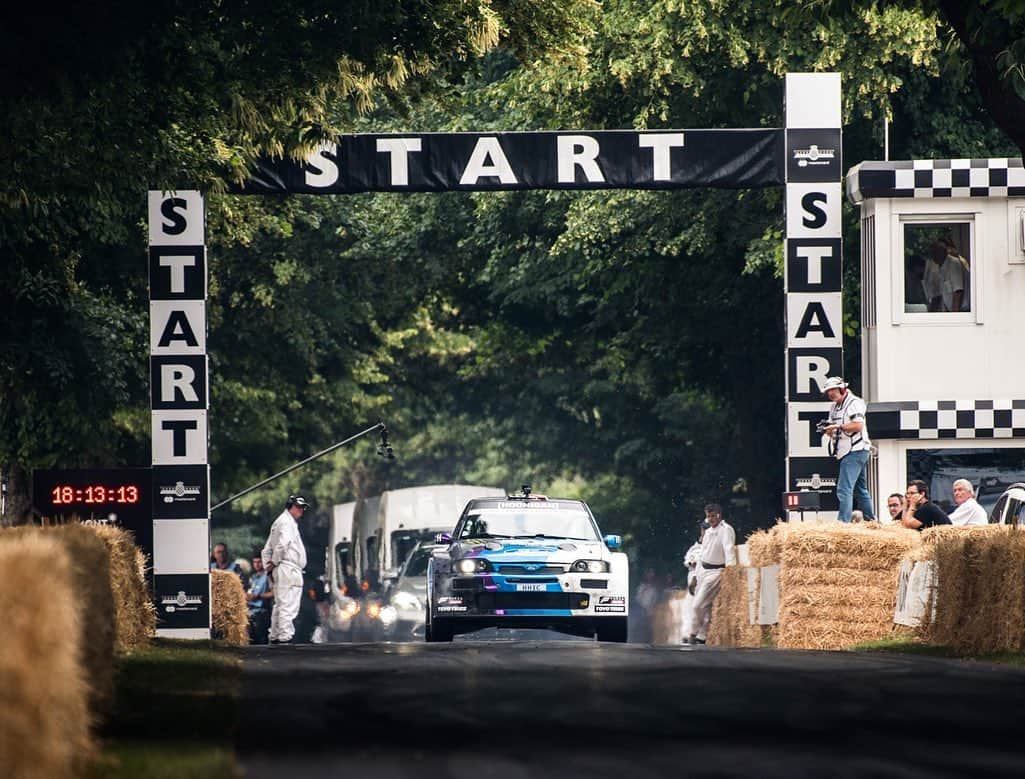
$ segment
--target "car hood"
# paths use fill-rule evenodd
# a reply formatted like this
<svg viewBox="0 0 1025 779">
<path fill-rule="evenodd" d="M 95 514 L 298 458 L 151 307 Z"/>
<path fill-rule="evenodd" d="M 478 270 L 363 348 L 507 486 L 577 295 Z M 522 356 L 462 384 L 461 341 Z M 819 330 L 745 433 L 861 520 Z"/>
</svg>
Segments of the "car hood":
<svg viewBox="0 0 1025 779">
<path fill-rule="evenodd" d="M 605 559 L 608 555 L 607 548 L 602 543 L 585 541 L 547 538 L 543 539 L 498 539 L 478 540 L 472 539 L 455 543 L 450 548 L 451 559 L 460 559 L 466 557 L 484 557 L 493 562 L 543 561 L 548 562 L 571 562 L 581 559 Z"/>
<path fill-rule="evenodd" d="M 420 596 L 426 593 L 427 587 L 427 581 L 426 576 L 418 576 L 416 577 L 406 577 L 401 579 L 395 589 L 395 593 L 402 592 L 406 592 L 416 596 Z"/>
</svg>

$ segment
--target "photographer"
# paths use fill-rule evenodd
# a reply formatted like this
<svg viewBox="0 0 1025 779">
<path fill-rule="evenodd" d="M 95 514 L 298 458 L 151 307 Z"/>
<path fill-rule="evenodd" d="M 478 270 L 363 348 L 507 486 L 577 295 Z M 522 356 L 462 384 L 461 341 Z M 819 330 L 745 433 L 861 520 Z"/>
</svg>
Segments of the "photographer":
<svg viewBox="0 0 1025 779">
<path fill-rule="evenodd" d="M 823 388 L 824 393 L 832 403 L 827 424 L 821 430 L 828 438 L 829 452 L 840 462 L 836 491 L 839 507 L 838 520 L 850 523 L 856 496 L 866 520 L 875 520 L 875 514 L 871 496 L 867 489 L 865 472 L 870 455 L 871 443 L 868 435 L 865 402 L 848 389 L 847 383 L 841 377 L 828 377 Z"/>
</svg>

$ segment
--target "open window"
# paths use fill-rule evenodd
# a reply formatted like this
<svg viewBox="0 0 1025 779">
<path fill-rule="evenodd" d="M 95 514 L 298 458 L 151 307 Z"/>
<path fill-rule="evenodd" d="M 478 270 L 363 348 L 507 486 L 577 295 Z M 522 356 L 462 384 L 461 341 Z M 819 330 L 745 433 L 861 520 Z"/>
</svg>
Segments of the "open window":
<svg viewBox="0 0 1025 779">
<path fill-rule="evenodd" d="M 969 218 L 915 218 L 902 219 L 901 236 L 903 267 L 903 281 L 902 290 L 904 319 L 912 321 L 920 317 L 933 321 L 936 317 L 949 318 L 953 321 L 976 321 L 977 298 L 972 289 L 977 263 L 974 251 L 973 219 Z"/>
</svg>

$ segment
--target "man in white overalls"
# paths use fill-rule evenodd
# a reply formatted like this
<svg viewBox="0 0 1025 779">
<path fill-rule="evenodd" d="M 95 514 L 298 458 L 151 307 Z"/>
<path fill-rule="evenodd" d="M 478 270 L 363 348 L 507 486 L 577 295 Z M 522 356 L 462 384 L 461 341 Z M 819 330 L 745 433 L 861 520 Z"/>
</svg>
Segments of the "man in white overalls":
<svg viewBox="0 0 1025 779">
<path fill-rule="evenodd" d="M 298 523 L 310 504 L 302 495 L 290 495 L 284 510 L 273 523 L 268 539 L 261 553 L 265 569 L 274 582 L 274 603 L 269 634 L 270 644 L 290 643 L 294 636 L 294 622 L 299 612 L 303 588 L 303 571 L 307 561 L 305 548 L 299 532 Z"/>
</svg>

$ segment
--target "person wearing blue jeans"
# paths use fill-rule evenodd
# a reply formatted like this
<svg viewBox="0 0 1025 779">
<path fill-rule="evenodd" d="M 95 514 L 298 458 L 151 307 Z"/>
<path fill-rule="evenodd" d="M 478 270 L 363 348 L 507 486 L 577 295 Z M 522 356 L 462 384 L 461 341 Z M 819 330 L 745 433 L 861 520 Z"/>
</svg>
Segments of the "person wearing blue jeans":
<svg viewBox="0 0 1025 779">
<path fill-rule="evenodd" d="M 828 377 L 822 390 L 833 404 L 830 409 L 828 423 L 823 432 L 828 437 L 829 451 L 840 462 L 836 491 L 839 507 L 838 520 L 850 523 L 855 500 L 857 500 L 866 520 L 875 520 L 875 514 L 871 496 L 867 489 L 866 470 L 871 451 L 871 442 L 868 434 L 865 402 L 848 389 L 847 383 L 841 377 Z"/>
</svg>

